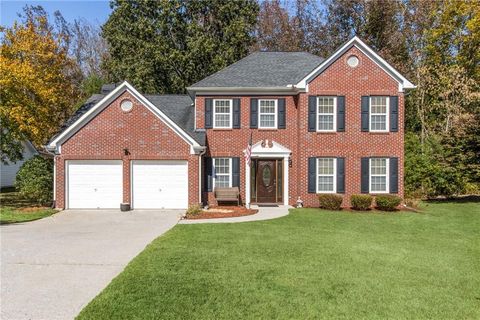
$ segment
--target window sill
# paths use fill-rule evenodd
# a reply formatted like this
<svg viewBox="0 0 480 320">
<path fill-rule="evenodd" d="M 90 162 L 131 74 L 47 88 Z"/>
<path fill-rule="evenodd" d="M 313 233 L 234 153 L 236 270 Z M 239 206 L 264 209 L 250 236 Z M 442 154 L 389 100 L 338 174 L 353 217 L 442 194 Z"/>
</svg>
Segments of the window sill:
<svg viewBox="0 0 480 320">
<path fill-rule="evenodd" d="M 372 135 L 387 135 L 391 133 L 388 131 L 377 131 L 379 132 L 373 131 L 374 132 L 370 131 L 368 133 Z"/>
<path fill-rule="evenodd" d="M 278 129 L 276 128 L 258 128 L 259 131 L 278 131 Z"/>
<path fill-rule="evenodd" d="M 335 135 L 340 132 L 334 131 L 316 131 L 316 134 L 321 135 Z"/>
<path fill-rule="evenodd" d="M 213 131 L 233 131 L 233 128 L 212 128 Z"/>
</svg>

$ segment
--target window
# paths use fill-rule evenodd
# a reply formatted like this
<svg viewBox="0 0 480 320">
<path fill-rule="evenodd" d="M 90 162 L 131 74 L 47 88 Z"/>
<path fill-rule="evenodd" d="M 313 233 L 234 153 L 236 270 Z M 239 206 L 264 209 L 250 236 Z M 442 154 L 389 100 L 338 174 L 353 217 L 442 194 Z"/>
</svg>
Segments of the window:
<svg viewBox="0 0 480 320">
<path fill-rule="evenodd" d="M 231 158 L 214 158 L 214 162 L 213 163 L 214 167 L 213 170 L 213 174 L 215 182 L 214 183 L 215 187 L 231 187 Z"/>
<path fill-rule="evenodd" d="M 317 158 L 317 193 L 335 193 L 336 191 L 336 158 Z"/>
<path fill-rule="evenodd" d="M 232 128 L 232 100 L 214 100 L 214 128 Z"/>
<path fill-rule="evenodd" d="M 259 128 L 277 128 L 277 100 L 259 100 Z"/>
<path fill-rule="evenodd" d="M 370 158 L 370 193 L 388 193 L 388 173 L 389 159 L 385 158 Z"/>
<path fill-rule="evenodd" d="M 336 97 L 317 97 L 317 131 L 328 132 L 332 132 L 336 131 L 336 125 L 335 127 L 336 119 Z"/>
<path fill-rule="evenodd" d="M 377 96 L 375 97 L 370 97 L 370 131 L 375 132 L 387 132 L 389 123 L 388 122 L 388 111 L 389 97 L 384 97 Z"/>
</svg>

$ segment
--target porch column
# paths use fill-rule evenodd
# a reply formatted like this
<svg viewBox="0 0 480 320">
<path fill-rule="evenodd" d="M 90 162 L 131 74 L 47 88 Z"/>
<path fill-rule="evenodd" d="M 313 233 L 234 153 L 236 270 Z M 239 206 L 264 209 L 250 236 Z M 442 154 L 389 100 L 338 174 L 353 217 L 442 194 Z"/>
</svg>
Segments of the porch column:
<svg viewBox="0 0 480 320">
<path fill-rule="evenodd" d="M 248 208 L 250 207 L 250 187 L 251 183 L 250 178 L 250 165 L 247 164 L 245 160 L 245 194 L 246 200 L 245 198 L 245 203 Z"/>
</svg>

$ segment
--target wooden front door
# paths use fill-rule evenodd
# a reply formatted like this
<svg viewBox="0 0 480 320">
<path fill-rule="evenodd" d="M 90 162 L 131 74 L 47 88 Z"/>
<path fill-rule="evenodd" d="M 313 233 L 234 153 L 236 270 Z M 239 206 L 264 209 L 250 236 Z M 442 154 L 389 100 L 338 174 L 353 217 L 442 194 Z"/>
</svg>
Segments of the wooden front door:
<svg viewBox="0 0 480 320">
<path fill-rule="evenodd" d="M 259 203 L 273 203 L 277 202 L 277 160 L 262 160 L 258 159 L 256 165 L 256 201 Z"/>
</svg>

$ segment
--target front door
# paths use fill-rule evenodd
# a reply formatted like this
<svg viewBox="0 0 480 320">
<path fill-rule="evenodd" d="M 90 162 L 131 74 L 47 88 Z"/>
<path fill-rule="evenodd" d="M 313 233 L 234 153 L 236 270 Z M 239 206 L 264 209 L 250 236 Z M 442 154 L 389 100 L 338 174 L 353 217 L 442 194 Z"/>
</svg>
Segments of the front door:
<svg viewBox="0 0 480 320">
<path fill-rule="evenodd" d="M 277 160 L 262 160 L 258 159 L 256 165 L 257 163 L 256 178 L 256 199 L 258 203 L 273 203 L 277 202 Z"/>
</svg>

